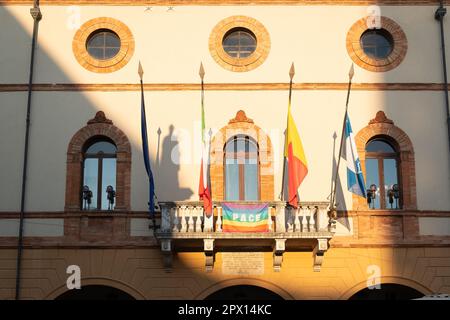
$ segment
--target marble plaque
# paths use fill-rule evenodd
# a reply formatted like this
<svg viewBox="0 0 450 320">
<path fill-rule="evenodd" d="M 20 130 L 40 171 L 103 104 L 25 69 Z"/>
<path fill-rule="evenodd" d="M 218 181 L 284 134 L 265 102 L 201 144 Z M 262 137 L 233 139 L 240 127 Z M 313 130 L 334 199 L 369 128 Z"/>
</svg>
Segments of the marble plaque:
<svg viewBox="0 0 450 320">
<path fill-rule="evenodd" d="M 264 274 L 264 252 L 222 252 L 222 273 L 228 275 L 260 275 Z"/>
</svg>

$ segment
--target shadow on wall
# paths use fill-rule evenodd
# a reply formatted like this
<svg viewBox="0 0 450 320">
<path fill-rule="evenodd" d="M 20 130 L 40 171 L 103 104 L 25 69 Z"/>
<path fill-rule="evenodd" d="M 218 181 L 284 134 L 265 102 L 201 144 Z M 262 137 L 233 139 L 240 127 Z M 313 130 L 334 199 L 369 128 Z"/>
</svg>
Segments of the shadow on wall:
<svg viewBox="0 0 450 320">
<path fill-rule="evenodd" d="M 179 141 L 174 133 L 175 129 L 173 124 L 170 124 L 167 135 L 163 138 L 161 159 L 159 162 L 159 140 L 158 144 L 157 158 L 155 170 L 156 182 L 155 180 L 157 194 L 170 195 L 171 199 L 160 199 L 166 201 L 179 201 L 188 200 L 195 193 L 189 188 L 182 188 L 180 185 L 179 173 L 180 169 L 180 154 Z"/>
</svg>

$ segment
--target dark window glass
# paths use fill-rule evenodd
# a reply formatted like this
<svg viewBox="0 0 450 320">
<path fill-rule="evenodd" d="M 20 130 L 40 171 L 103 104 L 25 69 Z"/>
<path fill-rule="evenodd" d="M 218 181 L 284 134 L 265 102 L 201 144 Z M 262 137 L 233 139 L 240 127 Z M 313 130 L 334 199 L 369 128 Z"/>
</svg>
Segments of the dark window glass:
<svg viewBox="0 0 450 320">
<path fill-rule="evenodd" d="M 101 60 L 105 60 L 110 59 L 116 56 L 120 50 L 121 44 L 120 38 L 117 34 L 110 30 L 104 29 L 95 31 L 93 34 L 91 34 L 87 41 L 86 46 L 88 52 L 93 58 Z"/>
<path fill-rule="evenodd" d="M 361 46 L 366 54 L 371 57 L 377 59 L 384 59 L 388 57 L 392 53 L 394 44 L 393 38 L 391 34 L 387 31 L 383 29 L 376 29 L 374 30 L 369 30 L 363 33 L 360 40 L 361 42 Z"/>
<path fill-rule="evenodd" d="M 82 197 L 83 210 L 110 210 L 114 209 L 116 182 L 116 156 L 117 148 L 112 142 L 105 140 L 96 140 L 87 144 L 85 153 L 84 151 L 83 174 Z"/>
<path fill-rule="evenodd" d="M 400 160 L 399 155 L 395 148 L 388 141 L 381 138 L 377 138 L 368 142 L 366 146 L 366 178 L 369 207 L 373 209 L 401 209 L 401 194 L 399 178 L 399 164 Z"/>
<path fill-rule="evenodd" d="M 255 201 L 259 200 L 259 167 L 258 148 L 256 143 L 248 137 L 242 136 L 235 136 L 226 144 L 225 149 L 224 161 L 225 165 L 225 198 L 229 201 Z"/>
<path fill-rule="evenodd" d="M 376 140 L 372 140 L 367 144 L 366 148 L 366 152 L 380 152 L 391 153 L 395 153 L 395 149 L 388 143 L 386 141 L 382 140 L 374 139 Z"/>
<path fill-rule="evenodd" d="M 229 31 L 225 36 L 222 44 L 225 52 L 232 57 L 237 58 L 244 58 L 250 56 L 256 49 L 256 38 L 250 30 L 242 28 L 236 28 Z"/>
</svg>

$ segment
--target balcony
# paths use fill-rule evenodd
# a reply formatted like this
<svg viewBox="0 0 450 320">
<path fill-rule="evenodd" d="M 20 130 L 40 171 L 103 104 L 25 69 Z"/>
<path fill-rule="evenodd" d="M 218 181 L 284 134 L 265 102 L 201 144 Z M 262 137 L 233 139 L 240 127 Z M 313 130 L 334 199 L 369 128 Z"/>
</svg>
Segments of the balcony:
<svg viewBox="0 0 450 320">
<path fill-rule="evenodd" d="M 204 215 L 202 202 L 160 202 L 161 212 L 161 226 L 156 231 L 155 235 L 160 242 L 166 267 L 170 268 L 172 264 L 172 253 L 177 250 L 190 251 L 204 250 L 206 271 L 212 271 L 214 264 L 214 253 L 223 250 L 238 250 L 243 247 L 250 251 L 266 251 L 270 248 L 273 252 L 273 266 L 275 271 L 279 271 L 281 267 L 283 254 L 286 250 L 293 251 L 300 251 L 311 250 L 313 254 L 313 265 L 314 271 L 319 271 L 322 263 L 324 254 L 328 248 L 328 242 L 333 236 L 334 220 L 329 217 L 328 210 L 328 202 L 302 202 L 298 209 L 287 206 L 285 202 L 268 202 L 270 220 L 268 220 L 269 232 L 248 233 L 222 232 L 222 205 L 219 201 L 214 203 L 213 215 L 209 217 Z M 260 204 L 263 202 L 245 202 L 245 204 Z"/>
</svg>

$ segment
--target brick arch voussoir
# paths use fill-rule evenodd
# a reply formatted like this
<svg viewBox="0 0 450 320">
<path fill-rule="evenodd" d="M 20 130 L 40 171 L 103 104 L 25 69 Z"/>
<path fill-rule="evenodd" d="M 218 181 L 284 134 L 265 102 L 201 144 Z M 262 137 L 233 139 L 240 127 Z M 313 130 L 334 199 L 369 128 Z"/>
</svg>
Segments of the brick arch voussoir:
<svg viewBox="0 0 450 320">
<path fill-rule="evenodd" d="M 68 154 L 80 153 L 85 143 L 91 138 L 97 136 L 104 136 L 112 140 L 115 144 L 118 152 L 131 153 L 131 145 L 128 139 L 122 130 L 115 126 L 110 124 L 92 124 L 84 127 L 77 132 L 72 138 L 69 144 L 68 149 Z"/>
</svg>

